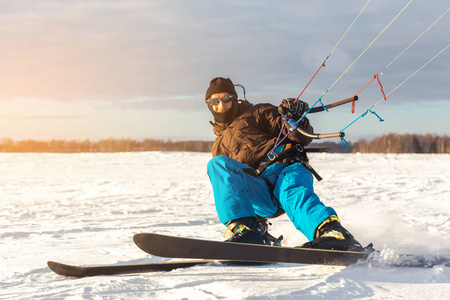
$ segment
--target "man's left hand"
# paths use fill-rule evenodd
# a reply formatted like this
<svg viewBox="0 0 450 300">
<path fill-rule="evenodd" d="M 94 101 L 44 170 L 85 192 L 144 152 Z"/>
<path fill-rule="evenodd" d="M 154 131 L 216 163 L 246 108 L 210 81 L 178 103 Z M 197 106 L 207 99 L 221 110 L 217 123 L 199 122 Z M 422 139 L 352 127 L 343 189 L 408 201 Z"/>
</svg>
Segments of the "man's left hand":
<svg viewBox="0 0 450 300">
<path fill-rule="evenodd" d="M 291 118 L 298 119 L 303 116 L 304 113 L 309 110 L 309 106 L 307 103 L 300 100 L 294 101 L 297 99 L 293 98 L 284 98 L 278 108 L 278 112 L 283 115 L 286 115 Z"/>
</svg>

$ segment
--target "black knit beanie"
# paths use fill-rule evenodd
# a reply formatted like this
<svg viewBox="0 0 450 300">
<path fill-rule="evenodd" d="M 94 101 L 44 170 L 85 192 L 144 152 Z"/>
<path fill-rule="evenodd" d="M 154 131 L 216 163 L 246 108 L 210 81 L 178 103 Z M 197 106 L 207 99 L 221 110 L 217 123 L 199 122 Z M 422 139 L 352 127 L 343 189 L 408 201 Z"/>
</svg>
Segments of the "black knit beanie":
<svg viewBox="0 0 450 300">
<path fill-rule="evenodd" d="M 214 94 L 227 92 L 231 95 L 235 95 L 237 94 L 232 81 L 229 78 L 217 77 L 213 79 L 212 79 L 208 88 L 206 92 L 205 99 L 206 100 L 212 95 Z"/>
</svg>

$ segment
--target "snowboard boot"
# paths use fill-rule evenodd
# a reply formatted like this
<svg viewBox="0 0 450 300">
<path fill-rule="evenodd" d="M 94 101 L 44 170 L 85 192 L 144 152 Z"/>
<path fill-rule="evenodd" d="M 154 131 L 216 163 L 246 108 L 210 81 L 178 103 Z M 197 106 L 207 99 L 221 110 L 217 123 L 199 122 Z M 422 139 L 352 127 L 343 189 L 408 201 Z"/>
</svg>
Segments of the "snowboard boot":
<svg viewBox="0 0 450 300">
<path fill-rule="evenodd" d="M 327 249 L 333 250 L 352 251 L 364 252 L 365 250 L 358 241 L 356 241 L 352 234 L 349 232 L 342 226 L 338 217 L 334 215 L 332 215 L 320 224 L 315 231 L 313 240 L 302 245 L 300 248 L 304 248 Z"/>
<path fill-rule="evenodd" d="M 246 243 L 253 244 L 272 245 L 264 230 L 258 222 L 256 217 L 245 217 L 230 221 L 225 224 L 231 232 L 232 236 L 224 242 Z"/>
</svg>

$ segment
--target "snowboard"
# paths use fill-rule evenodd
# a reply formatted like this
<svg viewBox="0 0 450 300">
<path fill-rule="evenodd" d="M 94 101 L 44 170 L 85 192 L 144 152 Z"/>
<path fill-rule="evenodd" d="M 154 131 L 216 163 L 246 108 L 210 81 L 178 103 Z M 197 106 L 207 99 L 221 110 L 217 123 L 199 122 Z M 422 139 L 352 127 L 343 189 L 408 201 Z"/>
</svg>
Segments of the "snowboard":
<svg viewBox="0 0 450 300">
<path fill-rule="evenodd" d="M 186 268 L 198 265 L 207 264 L 215 261 L 213 260 L 204 259 L 202 260 L 180 261 L 172 262 L 165 262 L 142 264 L 113 265 L 97 266 L 75 266 L 52 261 L 47 262 L 48 267 L 54 272 L 63 276 L 80 277 L 86 277 L 102 275 L 108 275 L 131 274 L 138 273 L 171 271 L 180 268 Z"/>
<path fill-rule="evenodd" d="M 206 240 L 171 236 L 151 233 L 137 234 L 133 237 L 135 244 L 142 250 L 152 255 L 164 257 L 179 258 L 225 260 L 252 262 L 281 263 L 315 264 L 345 266 L 355 263 L 359 260 L 368 258 L 370 251 L 363 252 L 302 248 L 260 245 Z"/>
</svg>

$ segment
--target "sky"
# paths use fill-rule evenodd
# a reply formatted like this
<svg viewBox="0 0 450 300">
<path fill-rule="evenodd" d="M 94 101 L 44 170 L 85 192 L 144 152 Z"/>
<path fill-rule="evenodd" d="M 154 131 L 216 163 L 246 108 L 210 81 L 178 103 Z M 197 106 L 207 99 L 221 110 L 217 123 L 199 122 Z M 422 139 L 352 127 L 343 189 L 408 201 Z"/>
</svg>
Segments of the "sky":
<svg viewBox="0 0 450 300">
<path fill-rule="evenodd" d="M 328 55 L 332 54 L 300 98 L 312 105 L 331 87 L 321 101 L 325 104 L 351 97 L 382 70 L 450 7 L 450 1 L 413 0 L 391 25 L 368 47 L 410 0 L 372 0 L 333 52 L 335 46 L 368 0 L 328 1 L 279 1 L 257 0 L 204 1 L 200 0 L 132 1 L 79 0 L 67 1 L 0 0 L 0 138 L 22 140 L 130 138 L 134 139 L 211 140 L 215 137 L 208 122 L 212 117 L 204 101 L 205 92 L 211 79 L 218 76 L 227 77 L 245 86 L 247 99 L 252 103 L 271 103 L 278 106 L 285 97 L 297 97 Z M 388 133 L 449 135 L 450 122 L 448 117 L 450 72 L 450 48 L 446 50 L 416 73 L 420 68 L 450 43 L 450 13 L 447 13 L 379 76 L 386 95 L 394 90 L 384 102 L 379 86 L 376 80 L 359 94 L 355 114 L 348 105 L 325 112 L 308 115 L 316 133 L 339 132 L 374 104 L 379 103 L 372 109 L 385 121 L 381 122 L 374 115 L 368 114 L 344 130 L 347 140 L 368 139 Z M 365 52 L 349 70 L 336 82 L 343 73 L 367 47 Z M 237 89 L 239 97 L 243 98 L 242 90 Z M 396 87 L 414 73 L 403 85 Z"/>
</svg>

